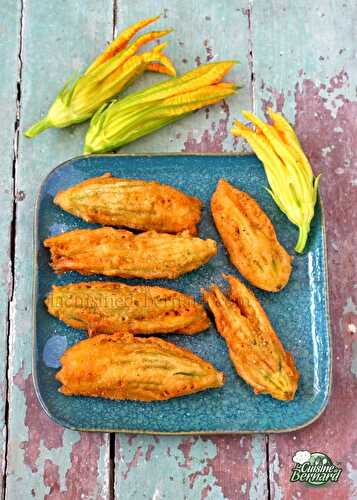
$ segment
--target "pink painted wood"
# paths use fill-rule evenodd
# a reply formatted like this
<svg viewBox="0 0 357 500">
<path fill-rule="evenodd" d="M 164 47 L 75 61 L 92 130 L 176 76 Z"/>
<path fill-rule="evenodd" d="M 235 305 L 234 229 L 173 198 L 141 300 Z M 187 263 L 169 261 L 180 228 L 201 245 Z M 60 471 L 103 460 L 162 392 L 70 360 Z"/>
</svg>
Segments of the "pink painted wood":
<svg viewBox="0 0 357 500">
<path fill-rule="evenodd" d="M 194 499 L 198 498 L 227 499 L 250 497 L 262 499 L 267 498 L 266 440 L 264 436 L 196 438 L 164 437 L 127 437 L 117 436 L 115 460 L 115 490 L 117 498 L 176 498 Z M 202 0 L 199 8 L 192 9 L 191 2 L 168 2 L 161 0 L 155 4 L 162 7 L 163 15 L 162 22 L 175 27 L 175 36 L 170 45 L 169 52 L 174 58 L 175 64 L 180 74 L 204 62 L 226 59 L 237 59 L 241 62 L 229 77 L 245 86 L 239 92 L 237 98 L 198 112 L 177 123 L 126 147 L 122 151 L 141 153 L 146 152 L 207 152 L 244 151 L 245 146 L 242 141 L 235 142 L 229 131 L 233 118 L 242 106 L 250 108 L 252 104 L 252 88 L 250 75 L 249 30 L 249 1 L 240 1 L 237 6 L 234 2 Z M 137 4 L 123 0 L 119 3 L 118 29 L 143 16 L 152 15 L 152 0 L 145 0 Z M 147 83 L 147 76 L 144 81 L 138 81 L 135 85 L 140 87 Z M 190 23 L 182 22 L 189 15 Z M 223 37 L 222 26 L 226 26 Z"/>
<path fill-rule="evenodd" d="M 119 27 L 162 10 L 163 20 L 176 28 L 170 49 L 180 73 L 201 62 L 231 57 L 242 61 L 233 77 L 245 86 L 234 101 L 197 114 L 125 148 L 128 152 L 159 151 L 210 152 L 247 151 L 245 144 L 230 137 L 229 128 L 242 108 L 252 108 L 261 115 L 268 104 L 284 112 L 294 124 L 316 172 L 323 171 L 321 190 L 327 219 L 332 330 L 334 345 L 334 385 L 330 403 L 324 415 L 313 425 L 296 433 L 273 436 L 200 438 L 196 437 L 118 436 L 115 442 L 114 489 L 111 483 L 109 436 L 67 431 L 52 423 L 39 408 L 33 388 L 31 372 L 31 219 L 35 192 L 46 173 L 59 162 L 79 153 L 83 129 L 47 132 L 32 142 L 11 142 L 15 135 L 0 136 L 0 144 L 9 159 L 14 158 L 16 200 L 8 194 L 13 182 L 5 184 L 6 203 L 14 201 L 13 214 L 16 219 L 16 239 L 11 241 L 14 276 L 15 291 L 10 307 L 8 422 L 7 427 L 5 493 L 8 499 L 39 497 L 55 499 L 100 498 L 140 499 L 153 498 L 203 499 L 326 498 L 344 499 L 357 498 L 356 420 L 357 414 L 354 398 L 357 374 L 356 303 L 356 243 L 357 125 L 355 24 L 357 17 L 357 4 L 351 0 L 321 0 L 317 2 L 286 2 L 282 0 L 228 2 L 203 0 L 198 7 L 187 0 L 178 2 L 114 0 L 114 13 Z M 18 70 L 12 72 L 9 99 L 16 100 L 8 109 L 16 129 L 19 117 L 21 130 L 42 113 L 69 69 L 85 65 L 112 35 L 113 0 L 88 1 L 84 10 L 82 2 L 65 0 L 49 6 L 39 0 L 21 0 L 19 9 L 1 6 L 3 23 L 18 19 Z M 325 452 L 345 469 L 338 485 L 312 489 L 289 481 L 293 454 L 299 449 Z M 14 29 L 8 58 L 14 60 Z M 7 223 L 0 226 L 4 240 L 9 236 Z M 1 171 L 7 177 L 11 169 L 9 160 Z M 16 72 L 19 76 L 19 94 L 15 96 Z M 7 256 L 3 260 L 6 277 Z"/>
<path fill-rule="evenodd" d="M 108 499 L 110 470 L 109 435 L 80 433 L 65 430 L 52 422 L 39 407 L 32 380 L 32 265 L 34 256 L 32 250 L 34 201 L 40 185 L 47 173 L 59 163 L 80 153 L 80 142 L 83 131 L 78 127 L 71 131 L 51 131 L 31 141 L 24 138 L 23 131 L 43 114 L 63 83 L 72 71 L 85 66 L 112 37 L 112 0 L 97 0 L 83 9 L 80 3 L 66 0 L 50 4 L 36 0 L 19 1 L 18 76 L 17 115 L 4 117 L 20 128 L 19 141 L 14 140 L 15 192 L 19 193 L 13 208 L 13 216 L 16 225 L 11 244 L 14 270 L 14 291 L 10 305 L 8 386 L 8 431 L 6 475 L 3 485 L 7 499 L 47 498 L 64 499 L 91 498 Z"/>
<path fill-rule="evenodd" d="M 357 7 L 356 2 L 337 2 L 325 0 L 317 3 L 301 6 L 301 2 L 291 3 L 287 9 L 283 1 L 269 1 L 264 6 L 255 4 L 252 11 L 253 26 L 252 43 L 254 59 L 256 109 L 260 114 L 268 104 L 287 114 L 295 126 L 299 137 L 316 173 L 322 172 L 321 191 L 326 216 L 331 319 L 334 352 L 333 387 L 330 402 L 324 414 L 316 423 L 298 432 L 269 437 L 269 452 L 270 488 L 272 498 L 345 499 L 357 498 L 357 434 L 356 430 L 357 418 L 356 394 L 357 384 L 357 306 L 356 272 L 357 268 L 357 105 L 356 94 L 357 74 L 355 62 L 357 54 L 354 42 Z M 301 483 L 289 483 L 293 457 L 297 450 L 322 451 L 339 464 L 344 470 L 338 484 L 314 489 L 304 487 Z"/>
</svg>

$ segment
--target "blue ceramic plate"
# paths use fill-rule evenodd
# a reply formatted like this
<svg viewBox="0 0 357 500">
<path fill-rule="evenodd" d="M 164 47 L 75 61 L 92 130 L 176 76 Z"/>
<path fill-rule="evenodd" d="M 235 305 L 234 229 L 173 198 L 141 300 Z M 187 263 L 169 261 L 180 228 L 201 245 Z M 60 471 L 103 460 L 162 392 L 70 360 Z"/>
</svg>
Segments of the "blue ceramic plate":
<svg viewBox="0 0 357 500">
<path fill-rule="evenodd" d="M 58 423 L 66 427 L 83 430 L 120 431 L 155 433 L 238 433 L 290 431 L 309 424 L 321 414 L 327 404 L 330 388 L 331 366 L 331 346 L 329 329 L 325 239 L 321 205 L 317 206 L 307 249 L 303 256 L 295 255 L 292 275 L 288 284 L 281 292 L 274 294 L 254 289 L 287 350 L 293 353 L 301 377 L 296 399 L 291 402 L 282 402 L 265 395 L 256 396 L 250 387 L 238 377 L 229 360 L 225 343 L 213 326 L 207 331 L 194 336 L 170 335 L 169 340 L 187 348 L 211 362 L 226 374 L 226 382 L 223 388 L 208 391 L 163 402 L 146 403 L 83 397 L 66 397 L 58 392 L 59 385 L 54 376 L 60 364 L 59 357 L 66 348 L 86 337 L 85 333 L 71 328 L 48 314 L 43 301 L 53 285 L 97 279 L 110 280 L 99 276 L 85 277 L 71 272 L 56 277 L 49 265 L 49 255 L 41 243 L 46 237 L 77 228 L 94 227 L 63 211 L 52 202 L 55 193 L 90 177 L 109 172 L 118 177 L 152 179 L 175 186 L 204 201 L 205 206 L 199 232 L 202 237 L 216 239 L 219 247 L 218 255 L 206 265 L 176 280 L 146 281 L 148 283 L 166 286 L 200 297 L 200 287 L 208 287 L 212 283 L 224 284 L 221 272 L 239 275 L 229 260 L 215 228 L 209 209 L 210 199 L 218 180 L 223 177 L 258 200 L 273 222 L 279 239 L 291 255 L 298 235 L 296 229 L 278 209 L 264 188 L 267 183 L 261 163 L 254 156 L 178 155 L 145 155 L 139 156 L 111 155 L 76 158 L 61 165 L 52 171 L 42 185 L 37 202 L 36 236 L 34 355 L 33 371 L 38 396 L 45 412 Z M 131 280 L 132 285 L 144 280 Z"/>
</svg>

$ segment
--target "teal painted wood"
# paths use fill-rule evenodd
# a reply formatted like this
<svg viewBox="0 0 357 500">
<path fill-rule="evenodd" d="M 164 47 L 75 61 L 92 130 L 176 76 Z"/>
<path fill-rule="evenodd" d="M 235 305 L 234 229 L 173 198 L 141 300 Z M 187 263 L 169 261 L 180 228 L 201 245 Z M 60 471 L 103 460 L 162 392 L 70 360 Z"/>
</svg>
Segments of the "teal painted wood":
<svg viewBox="0 0 357 500">
<path fill-rule="evenodd" d="M 324 498 L 352 498 L 356 496 L 356 465 L 353 453 L 356 418 L 353 395 L 356 383 L 356 290 L 352 282 L 356 267 L 356 236 L 349 228 L 357 226 L 355 193 L 356 177 L 356 77 L 354 27 L 357 18 L 355 1 L 324 0 L 312 7 L 310 2 L 256 1 L 250 11 L 247 1 L 238 1 L 227 16 L 228 2 L 204 2 L 203 7 L 193 9 L 192 2 L 171 2 L 165 6 L 146 0 L 139 3 L 123 2 L 118 5 L 118 18 L 121 24 L 161 9 L 170 21 L 170 12 L 176 12 L 178 29 L 172 39 L 177 41 L 180 28 L 186 31 L 181 39 L 179 69 L 190 67 L 198 55 L 202 62 L 222 48 L 222 59 L 236 49 L 243 64 L 238 71 L 246 85 L 233 104 L 210 113 L 200 112 L 156 136 L 148 137 L 126 149 L 134 151 L 205 151 L 242 150 L 244 146 L 228 139 L 228 126 L 240 108 L 251 106 L 250 63 L 255 74 L 255 109 L 260 110 L 270 101 L 295 121 L 299 134 L 315 168 L 325 171 L 322 191 L 327 213 L 333 326 L 335 339 L 335 390 L 326 414 L 313 426 L 295 435 L 281 436 L 270 440 L 270 474 L 272 498 L 292 498 L 306 495 L 306 490 L 288 485 L 292 450 L 308 448 L 320 449 L 341 462 L 345 470 L 340 489 L 324 488 Z M 10 366 L 10 437 L 8 451 L 8 498 L 25 498 L 49 494 L 54 498 L 92 498 L 96 493 L 104 498 L 108 490 L 107 462 L 107 437 L 69 432 L 52 425 L 39 410 L 33 392 L 30 372 L 32 200 L 40 180 L 57 162 L 79 153 L 83 131 L 79 128 L 67 131 L 50 131 L 27 145 L 21 136 L 18 175 L 16 289 L 12 310 Z M 145 498 L 145 490 L 153 494 L 147 498 L 161 498 L 160 491 L 177 494 L 183 481 L 193 488 L 182 487 L 188 498 L 241 498 L 262 498 L 267 497 L 264 438 L 217 438 L 208 440 L 171 438 L 122 438 L 117 441 L 116 492 L 117 498 Z M 43 1 L 26 0 L 24 12 L 25 47 L 22 56 L 24 65 L 22 129 L 38 118 L 37 110 L 44 112 L 57 88 L 57 80 L 66 78 L 68 66 L 88 61 L 101 47 L 103 38 L 110 39 L 112 6 L 109 1 L 71 2 L 52 3 L 50 12 Z M 1 3 L 1 48 L 4 52 L 0 99 L 5 116 L 11 117 L 15 110 L 16 98 L 13 76 L 17 69 L 16 63 L 19 5 L 6 0 Z M 2 285 L 8 285 L 8 235 L 11 215 L 11 170 L 13 129 L 2 127 L 0 138 L 2 156 L 0 189 L 3 209 L 0 226 Z M 1 286 L 0 313 L 7 313 L 6 288 Z M 206 24 L 217 19 L 225 20 L 224 29 L 206 28 Z M 254 59 L 248 57 L 250 41 Z M 321 496 L 321 491 L 317 489 L 308 493 Z M 248 19 L 253 37 L 249 38 Z M 203 468 L 196 461 L 196 457 L 203 461 Z M 211 36 L 201 36 L 208 29 Z M 45 75 L 41 82 L 38 70 Z"/>
<path fill-rule="evenodd" d="M 7 392 L 7 382 L 6 378 L 7 362 L 8 302 L 12 294 L 10 239 L 13 205 L 13 179 L 12 175 L 14 150 L 14 137 L 15 133 L 17 89 L 16 87 L 18 62 L 17 56 L 19 47 L 19 25 L 20 10 L 18 4 L 9 0 L 0 3 L 0 58 L 2 62 L 2 76 L 0 86 L 0 107 L 2 116 L 7 119 L 7 126 L 0 126 L 0 153 L 1 157 L 0 170 L 0 194 L 1 206 L 0 229 L 0 474 L 2 479 L 4 474 L 6 437 L 7 433 L 5 417 L 5 408 Z"/>
<path fill-rule="evenodd" d="M 49 498 L 108 498 L 109 472 L 109 439 L 107 435 L 79 433 L 68 431 L 52 423 L 40 409 L 33 388 L 31 372 L 32 332 L 32 228 L 34 200 L 41 181 L 56 164 L 80 153 L 84 129 L 80 127 L 68 130 L 46 132 L 32 141 L 24 138 L 23 131 L 44 113 L 60 87 L 72 71 L 84 67 L 103 47 L 112 38 L 112 0 L 93 0 L 85 3 L 71 0 L 47 3 L 40 0 L 26 0 L 23 9 L 23 35 L 20 131 L 18 160 L 16 176 L 16 190 L 23 192 L 22 199 L 17 205 L 16 220 L 17 224 L 15 254 L 15 293 L 11 308 L 12 313 L 10 337 L 9 378 L 9 442 L 7 460 L 6 494 L 8 499 Z"/>
<path fill-rule="evenodd" d="M 202 0 L 198 3 L 193 3 L 192 0 L 167 1 L 163 0 L 142 0 L 138 3 L 127 0 L 120 0 L 118 4 L 117 17 L 117 31 L 141 18 L 162 13 L 162 17 L 157 25 L 161 27 L 171 27 L 176 30 L 166 38 L 170 43 L 166 51 L 173 60 L 180 75 L 202 63 L 231 59 L 241 61 L 226 77 L 226 81 L 234 81 L 243 86 L 236 95 L 229 98 L 226 103 L 201 110 L 161 130 L 157 133 L 147 136 L 125 147 L 121 151 L 134 152 L 173 152 L 177 151 L 196 152 L 205 152 L 242 151 L 245 143 L 235 141 L 229 133 L 233 118 L 243 106 L 249 106 L 252 98 L 250 77 L 248 0 L 240 0 L 236 2 Z M 160 80 L 159 75 L 147 73 L 130 87 L 130 91 L 144 87 Z"/>
<path fill-rule="evenodd" d="M 233 118 L 242 107 L 250 107 L 252 102 L 250 75 L 250 59 L 248 1 L 233 2 L 204 0 L 193 6 L 192 2 L 187 0 L 172 2 L 145 0 L 136 3 L 125 0 L 118 2 L 118 16 L 117 31 L 139 18 L 154 15 L 158 12 L 163 14 L 159 25 L 175 27 L 167 52 L 173 58 L 178 72 L 182 73 L 201 63 L 211 60 L 238 59 L 242 62 L 231 74 L 233 79 L 245 87 L 223 105 L 212 107 L 208 111 L 202 110 L 175 124 L 123 148 L 121 152 L 203 152 L 244 151 L 244 143 L 233 141 L 229 133 Z M 194 500 L 199 498 L 222 499 L 244 498 L 259 499 L 267 498 L 267 482 L 265 438 L 260 436 L 242 438 L 238 436 L 206 439 L 171 437 L 139 437 L 116 437 L 115 472 L 115 497 L 122 500 L 172 498 Z M 134 84 L 134 88 L 139 88 L 159 79 L 156 75 L 146 75 Z"/>
<path fill-rule="evenodd" d="M 158 499 L 196 500 L 200 499 L 223 500 L 227 499 L 232 500 L 248 498 L 252 500 L 261 500 L 267 497 L 267 480 L 265 454 L 265 441 L 263 437 L 252 439 L 248 436 L 232 437 L 217 437 L 213 439 L 194 437 L 179 438 L 172 436 L 117 436 L 116 445 L 116 469 L 115 498 L 122 500 L 147 500 Z"/>
<path fill-rule="evenodd" d="M 357 385 L 357 290 L 355 282 L 357 265 L 356 247 L 357 243 L 357 199 L 356 195 L 357 175 L 357 109 L 356 90 L 357 78 L 355 32 L 357 17 L 357 4 L 353 1 L 322 0 L 318 2 L 289 2 L 289 8 L 283 0 L 254 3 L 252 13 L 254 68 L 256 79 L 256 110 L 261 116 L 267 103 L 281 110 L 295 123 L 298 134 L 316 172 L 322 172 L 321 189 L 327 222 L 331 314 L 334 349 L 333 391 L 330 402 L 324 415 L 313 426 L 294 434 L 271 437 L 269 441 L 270 477 L 272 498 L 307 498 L 312 499 L 357 498 L 357 460 L 355 452 L 357 443 L 356 427 L 357 411 L 355 400 Z M 293 455 L 296 450 L 322 451 L 341 464 L 344 471 L 337 485 L 324 488 L 306 489 L 298 483 L 289 483 Z"/>
</svg>

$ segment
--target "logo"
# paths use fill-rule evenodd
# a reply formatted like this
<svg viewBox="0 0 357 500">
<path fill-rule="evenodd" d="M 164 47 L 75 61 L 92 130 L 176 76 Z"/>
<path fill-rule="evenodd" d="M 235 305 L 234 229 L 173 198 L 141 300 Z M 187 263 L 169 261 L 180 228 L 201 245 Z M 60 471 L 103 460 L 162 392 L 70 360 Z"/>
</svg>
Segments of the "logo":
<svg viewBox="0 0 357 500">
<path fill-rule="evenodd" d="M 297 451 L 293 458 L 294 466 L 290 478 L 290 482 L 301 482 L 309 486 L 318 487 L 327 485 L 329 482 L 336 483 L 339 479 L 342 473 L 342 469 L 333 463 L 333 462 L 326 454 L 319 452 Z"/>
</svg>

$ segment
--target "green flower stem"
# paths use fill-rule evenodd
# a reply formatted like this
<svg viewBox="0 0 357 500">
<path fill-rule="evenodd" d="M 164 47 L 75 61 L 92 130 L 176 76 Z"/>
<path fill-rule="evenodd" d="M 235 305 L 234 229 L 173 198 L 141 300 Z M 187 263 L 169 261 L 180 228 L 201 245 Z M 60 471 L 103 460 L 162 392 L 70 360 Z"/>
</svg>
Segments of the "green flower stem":
<svg viewBox="0 0 357 500">
<path fill-rule="evenodd" d="M 302 253 L 305 247 L 307 240 L 310 228 L 310 224 L 306 224 L 302 226 L 299 226 L 299 235 L 298 240 L 295 247 L 295 251 L 298 253 Z"/>
<path fill-rule="evenodd" d="M 36 136 L 52 126 L 50 122 L 48 121 L 47 117 L 45 117 L 33 125 L 25 132 L 25 136 L 29 138 L 32 138 Z"/>
</svg>

